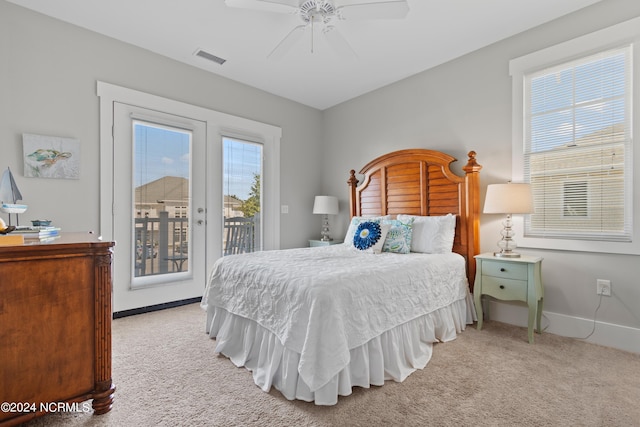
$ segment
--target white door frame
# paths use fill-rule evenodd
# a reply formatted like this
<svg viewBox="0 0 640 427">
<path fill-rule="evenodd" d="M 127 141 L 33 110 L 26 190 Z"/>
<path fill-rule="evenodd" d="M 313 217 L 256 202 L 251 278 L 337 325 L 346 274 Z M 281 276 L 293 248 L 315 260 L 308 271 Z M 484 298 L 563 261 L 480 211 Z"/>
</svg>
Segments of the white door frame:
<svg viewBox="0 0 640 427">
<path fill-rule="evenodd" d="M 258 122 L 115 85 L 97 81 L 97 93 L 100 103 L 100 233 L 104 240 L 114 240 L 114 188 L 113 127 L 114 123 L 113 104 L 117 102 L 169 113 L 179 111 L 186 116 L 206 123 L 207 163 L 207 172 L 205 177 L 207 218 L 209 225 L 206 229 L 206 272 L 210 271 L 213 264 L 222 254 L 222 232 L 223 200 L 212 196 L 215 188 L 222 189 L 222 136 L 231 134 L 262 141 L 264 145 L 264 172 L 263 192 L 265 202 L 263 206 L 263 246 L 265 250 L 280 249 L 280 142 L 282 131 L 279 127 Z M 128 306 L 126 301 L 114 300 L 114 312 L 137 308 Z M 220 227 L 210 226 L 220 217 Z M 200 297 L 207 283 L 202 283 Z M 117 242 L 114 251 L 118 251 Z M 114 283 L 114 289 L 120 284 Z"/>
</svg>

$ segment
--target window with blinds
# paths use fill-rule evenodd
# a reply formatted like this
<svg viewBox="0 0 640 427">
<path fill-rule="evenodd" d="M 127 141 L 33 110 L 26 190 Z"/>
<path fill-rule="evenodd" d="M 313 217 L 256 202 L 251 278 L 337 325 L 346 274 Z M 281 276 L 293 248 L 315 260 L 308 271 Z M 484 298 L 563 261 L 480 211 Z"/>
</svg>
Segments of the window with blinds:
<svg viewBox="0 0 640 427">
<path fill-rule="evenodd" d="M 524 180 L 531 183 L 534 196 L 535 213 L 525 218 L 524 237 L 535 237 L 622 242 L 632 241 L 632 195 L 631 104 L 632 91 L 631 81 L 632 47 L 628 46 L 602 52 L 539 71 L 524 74 L 524 124 L 523 132 Z"/>
</svg>

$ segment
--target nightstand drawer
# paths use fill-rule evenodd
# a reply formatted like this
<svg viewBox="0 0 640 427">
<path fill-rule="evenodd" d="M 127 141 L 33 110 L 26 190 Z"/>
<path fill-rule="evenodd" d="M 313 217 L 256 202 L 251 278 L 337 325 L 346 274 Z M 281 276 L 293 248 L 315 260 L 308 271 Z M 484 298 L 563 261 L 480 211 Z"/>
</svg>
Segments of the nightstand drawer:
<svg viewBox="0 0 640 427">
<path fill-rule="evenodd" d="M 490 262 L 484 261 L 482 264 L 482 276 L 492 276 L 502 278 L 520 280 L 527 280 L 528 265 L 519 263 L 491 261 Z"/>
<path fill-rule="evenodd" d="M 502 300 L 512 300 L 527 301 L 527 281 L 502 278 L 490 276 L 485 276 L 483 273 L 482 280 L 482 294 L 489 295 Z"/>
</svg>

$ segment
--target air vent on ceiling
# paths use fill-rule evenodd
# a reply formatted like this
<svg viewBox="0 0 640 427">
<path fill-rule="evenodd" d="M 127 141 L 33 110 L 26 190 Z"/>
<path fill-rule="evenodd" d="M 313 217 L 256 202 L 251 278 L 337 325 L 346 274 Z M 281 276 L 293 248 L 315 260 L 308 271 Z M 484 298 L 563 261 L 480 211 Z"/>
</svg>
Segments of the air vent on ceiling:
<svg viewBox="0 0 640 427">
<path fill-rule="evenodd" d="M 201 49 L 198 49 L 195 53 L 195 55 L 206 59 L 217 63 L 220 65 L 224 64 L 227 61 L 224 59 L 219 57 L 205 51 Z"/>
</svg>

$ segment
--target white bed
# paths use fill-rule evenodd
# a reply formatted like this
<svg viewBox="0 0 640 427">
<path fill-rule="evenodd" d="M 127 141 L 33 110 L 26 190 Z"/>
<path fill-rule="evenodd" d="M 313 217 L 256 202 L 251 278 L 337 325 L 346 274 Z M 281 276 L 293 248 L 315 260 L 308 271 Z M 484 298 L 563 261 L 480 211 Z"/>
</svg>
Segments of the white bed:
<svg viewBox="0 0 640 427">
<path fill-rule="evenodd" d="M 212 338 L 218 337 L 215 351 L 226 355 L 238 366 L 244 366 L 252 371 L 255 383 L 266 392 L 273 386 L 289 399 L 301 399 L 323 405 L 336 404 L 338 395 L 349 395 L 353 386 L 383 385 L 385 380 L 403 381 L 413 370 L 423 368 L 430 359 L 432 342 L 453 340 L 473 318 L 463 257 L 458 254 L 423 254 L 365 253 L 341 244 L 325 247 L 270 251 L 225 257 L 216 262 L 202 304 L 207 311 L 207 331 Z M 389 351 L 381 342 L 390 340 L 396 343 Z"/>
<path fill-rule="evenodd" d="M 473 257 L 476 251 L 477 223 L 477 202 L 469 201 L 469 183 L 477 188 L 477 173 L 480 169 L 471 153 L 466 177 L 458 177 L 450 172 L 448 164 L 455 159 L 429 150 L 406 150 L 381 157 L 363 169 L 364 184 L 357 188 L 353 170 L 350 181 L 353 218 L 381 214 L 395 217 L 401 212 L 413 215 L 433 214 L 422 209 L 411 211 L 412 200 L 395 206 L 389 197 L 382 198 L 378 209 L 366 201 L 374 193 L 394 194 L 393 167 L 397 166 L 406 171 L 408 165 L 417 166 L 419 182 L 427 183 L 445 176 L 456 191 L 457 207 L 444 207 L 455 216 L 449 253 L 375 253 L 357 250 L 350 243 L 316 248 L 305 248 L 227 256 L 218 260 L 211 272 L 202 303 L 207 313 L 206 332 L 215 340 L 215 352 L 225 355 L 237 366 L 243 366 L 252 371 L 255 382 L 264 392 L 275 386 L 287 399 L 300 399 L 320 405 L 335 405 L 339 397 L 351 394 L 353 387 L 383 386 L 385 380 L 402 381 L 415 370 L 424 368 L 431 358 L 433 343 L 453 340 L 475 317 L 468 279 L 474 270 Z M 420 203 L 437 210 L 441 203 Z M 439 173 L 427 173 L 438 162 Z M 429 194 L 419 187 L 419 198 Z"/>
</svg>

